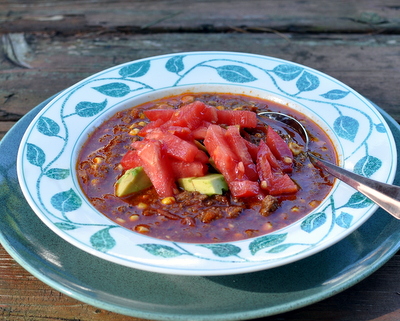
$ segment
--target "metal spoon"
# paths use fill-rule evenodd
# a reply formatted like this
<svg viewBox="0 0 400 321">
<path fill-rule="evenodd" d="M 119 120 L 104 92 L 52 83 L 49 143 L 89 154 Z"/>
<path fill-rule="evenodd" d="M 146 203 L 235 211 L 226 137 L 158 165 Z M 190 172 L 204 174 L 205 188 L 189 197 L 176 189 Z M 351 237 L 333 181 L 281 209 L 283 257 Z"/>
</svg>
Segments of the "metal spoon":
<svg viewBox="0 0 400 321">
<path fill-rule="evenodd" d="M 258 114 L 258 119 L 265 124 L 269 125 L 262 116 L 268 117 L 270 119 L 287 124 L 301 136 L 305 143 L 304 150 L 313 164 L 339 179 L 355 189 L 367 197 L 383 209 L 396 218 L 400 220 L 400 187 L 376 181 L 363 176 L 361 176 L 319 158 L 308 151 L 309 138 L 305 127 L 296 119 L 290 116 L 281 113 L 273 112 L 262 112 Z"/>
</svg>

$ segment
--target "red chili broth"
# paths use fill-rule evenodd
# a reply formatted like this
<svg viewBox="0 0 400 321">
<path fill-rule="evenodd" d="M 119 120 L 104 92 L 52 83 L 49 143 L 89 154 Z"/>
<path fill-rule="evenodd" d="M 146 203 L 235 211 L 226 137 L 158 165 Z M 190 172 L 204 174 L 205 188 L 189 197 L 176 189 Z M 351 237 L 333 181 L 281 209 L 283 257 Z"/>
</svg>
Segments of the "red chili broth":
<svg viewBox="0 0 400 321">
<path fill-rule="evenodd" d="M 81 149 L 77 164 L 78 179 L 84 193 L 93 206 L 111 220 L 133 231 L 157 238 L 174 241 L 204 243 L 235 241 L 266 234 L 292 224 L 312 211 L 329 194 L 334 182 L 334 178 L 315 168 L 304 154 L 294 157 L 294 169 L 290 176 L 300 187 L 296 194 L 278 196 L 279 208 L 266 217 L 259 214 L 260 202 L 257 198 L 236 199 L 227 194 L 222 201 L 211 200 L 189 206 L 177 202 L 170 205 L 164 205 L 152 187 L 127 198 L 119 198 L 114 195 L 114 184 L 123 173 L 120 162 L 124 154 L 128 151 L 133 140 L 140 138 L 134 134 L 136 129 L 141 128 L 150 121 L 143 115 L 143 110 L 154 108 L 178 108 L 196 99 L 217 108 L 250 110 L 255 112 L 270 111 L 282 112 L 298 119 L 305 125 L 311 138 L 309 149 L 328 161 L 337 163 L 337 156 L 334 146 L 325 132 L 308 117 L 284 105 L 259 98 L 235 94 L 203 93 L 186 93 L 181 95 L 168 97 L 140 105 L 117 113 L 97 128 L 90 136 Z M 210 204 L 214 206 L 227 206 L 227 202 L 233 205 L 240 205 L 246 207 L 238 216 L 220 218 L 204 224 L 199 218 L 199 214 Z M 286 125 L 271 121 L 270 125 L 284 137 L 290 135 L 301 145 L 302 139 Z M 249 131 L 255 141 L 263 138 L 261 133 Z M 142 211 L 145 206 L 147 212 Z"/>
</svg>

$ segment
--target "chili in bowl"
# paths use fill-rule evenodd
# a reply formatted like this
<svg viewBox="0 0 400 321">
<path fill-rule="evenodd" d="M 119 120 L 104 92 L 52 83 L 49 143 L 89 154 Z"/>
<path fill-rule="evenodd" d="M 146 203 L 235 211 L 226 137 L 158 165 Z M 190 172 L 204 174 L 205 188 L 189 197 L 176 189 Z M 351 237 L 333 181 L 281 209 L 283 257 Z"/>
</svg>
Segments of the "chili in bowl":
<svg viewBox="0 0 400 321">
<path fill-rule="evenodd" d="M 334 183 L 334 178 L 313 166 L 302 150 L 302 141 L 288 125 L 272 121 L 269 127 L 257 121 L 257 113 L 265 111 L 276 111 L 289 114 L 303 121 L 312 138 L 312 150 L 331 162 L 336 162 L 336 149 L 328 136 L 315 122 L 295 110 L 273 101 L 243 95 L 227 93 L 193 93 L 187 92 L 177 96 L 170 96 L 121 111 L 102 124 L 92 133 L 80 152 L 77 165 L 78 179 L 84 193 L 94 207 L 113 221 L 133 231 L 168 241 L 198 243 L 232 242 L 262 235 L 278 230 L 295 222 L 317 208 L 330 192 Z"/>
</svg>

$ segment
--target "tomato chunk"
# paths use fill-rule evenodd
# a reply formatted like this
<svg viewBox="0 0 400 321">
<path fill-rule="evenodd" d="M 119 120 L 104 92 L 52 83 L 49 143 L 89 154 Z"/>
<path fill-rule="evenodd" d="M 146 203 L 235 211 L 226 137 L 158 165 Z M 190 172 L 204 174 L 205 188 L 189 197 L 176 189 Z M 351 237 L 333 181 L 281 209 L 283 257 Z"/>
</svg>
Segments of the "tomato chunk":
<svg viewBox="0 0 400 321">
<path fill-rule="evenodd" d="M 268 190 L 271 195 L 275 195 L 290 194 L 295 193 L 298 191 L 298 187 L 291 179 L 287 174 L 274 174 L 271 186 Z"/>
<path fill-rule="evenodd" d="M 238 197 L 248 197 L 257 196 L 260 192 L 260 187 L 258 183 L 258 182 L 251 181 L 247 180 L 244 180 L 240 181 L 234 181 L 229 183 L 229 188 L 233 196 Z"/>
<path fill-rule="evenodd" d="M 245 168 L 245 173 L 249 180 L 254 181 L 258 181 L 258 175 L 255 164 L 249 151 L 244 138 L 240 134 L 238 126 L 228 126 L 225 136 L 231 149 L 238 157 L 243 164 Z"/>
<path fill-rule="evenodd" d="M 159 129 L 156 129 L 147 135 L 146 139 L 153 139 L 158 140 L 163 142 L 166 148 L 166 153 L 171 156 L 183 161 L 190 162 L 194 161 L 197 157 L 201 157 L 200 154 L 204 154 L 204 157 L 206 157 L 204 152 L 199 150 L 195 145 L 188 142 L 187 141 L 167 132 L 165 132 Z"/>
<path fill-rule="evenodd" d="M 217 119 L 217 112 L 215 108 L 207 105 L 200 101 L 196 101 L 177 110 L 172 116 L 170 120 L 165 125 L 174 125 L 178 126 L 187 127 L 191 129 L 195 129 L 199 127 L 204 122 L 215 122 Z"/>
<path fill-rule="evenodd" d="M 244 171 L 244 166 L 239 166 L 239 160 L 235 153 L 230 148 L 225 138 L 225 134 L 226 130 L 221 127 L 217 125 L 210 125 L 208 128 L 205 139 L 204 140 L 204 144 L 207 149 L 217 168 L 224 176 L 228 183 L 236 180 L 245 178 Z"/>
<path fill-rule="evenodd" d="M 201 177 L 206 175 L 208 171 L 208 167 L 205 163 L 198 161 L 191 162 L 187 162 L 176 160 L 171 159 L 170 162 L 172 170 L 174 174 L 175 179 L 190 177 Z"/>
<path fill-rule="evenodd" d="M 140 149 L 137 150 L 137 153 L 141 161 L 141 165 L 142 165 L 145 172 L 150 179 L 153 185 L 159 196 L 163 198 L 173 196 L 177 190 L 173 174 L 168 158 L 164 152 L 162 148 L 162 143 L 158 141 L 154 140 L 147 140 L 145 144 L 142 145 Z"/>
<path fill-rule="evenodd" d="M 257 127 L 257 117 L 255 113 L 250 111 L 234 110 L 216 110 L 218 118 L 217 124 L 234 125 L 238 125 L 242 127 L 253 128 Z"/>
<path fill-rule="evenodd" d="M 262 141 L 260 142 L 259 151 L 257 157 L 257 169 L 260 179 L 261 183 L 260 184 L 262 189 L 266 190 L 269 194 L 274 195 L 289 194 L 297 192 L 298 188 L 296 184 L 291 180 L 289 176 L 281 171 L 280 168 L 275 168 L 271 166 L 270 159 L 274 159 L 272 153 L 267 145 Z"/>
<path fill-rule="evenodd" d="M 259 150 L 258 150 L 256 167 L 258 172 L 259 177 L 261 182 L 265 181 L 268 183 L 269 181 L 272 177 L 272 169 L 269 160 L 271 154 L 272 154 L 269 148 L 264 141 L 261 141 L 259 146 Z"/>
<path fill-rule="evenodd" d="M 149 109 L 144 111 L 145 116 L 151 121 L 155 121 L 159 119 L 163 121 L 164 122 L 166 122 L 171 119 L 171 118 L 175 111 L 174 109 Z"/>
<path fill-rule="evenodd" d="M 123 157 L 120 163 L 122 166 L 124 170 L 126 170 L 140 166 L 140 159 L 138 155 L 136 150 L 129 150 Z"/>
<path fill-rule="evenodd" d="M 288 173 L 292 172 L 293 168 L 293 156 L 292 152 L 287 144 L 280 135 L 271 128 L 273 127 L 268 126 L 267 133 L 266 143 L 270 149 L 273 154 L 279 162 L 281 167 L 284 172 Z"/>
<path fill-rule="evenodd" d="M 139 136 L 144 137 L 149 133 L 154 130 L 158 128 L 160 128 L 160 126 L 164 124 L 164 121 L 161 119 L 157 119 L 157 120 L 150 122 L 141 129 L 140 130 L 138 134 Z"/>
</svg>

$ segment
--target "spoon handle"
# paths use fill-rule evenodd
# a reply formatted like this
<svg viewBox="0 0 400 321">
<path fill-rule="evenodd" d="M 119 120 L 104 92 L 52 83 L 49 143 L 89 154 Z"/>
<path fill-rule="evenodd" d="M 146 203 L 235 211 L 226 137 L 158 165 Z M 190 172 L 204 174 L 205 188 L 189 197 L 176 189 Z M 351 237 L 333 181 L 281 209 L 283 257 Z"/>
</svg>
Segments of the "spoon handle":
<svg viewBox="0 0 400 321">
<path fill-rule="evenodd" d="M 363 194 L 389 213 L 396 218 L 400 220 L 400 187 L 376 181 L 354 173 L 323 160 L 310 153 L 308 153 L 313 164 L 331 174 Z"/>
</svg>

